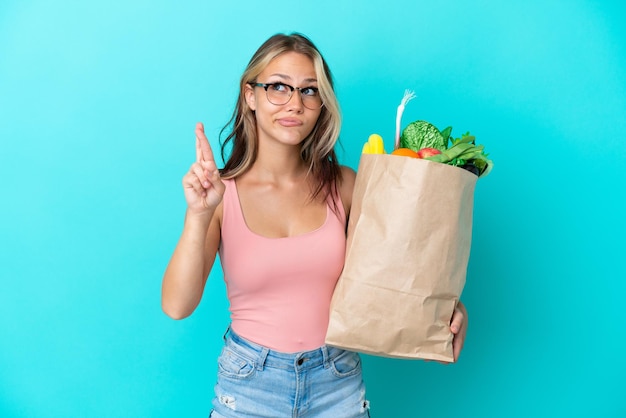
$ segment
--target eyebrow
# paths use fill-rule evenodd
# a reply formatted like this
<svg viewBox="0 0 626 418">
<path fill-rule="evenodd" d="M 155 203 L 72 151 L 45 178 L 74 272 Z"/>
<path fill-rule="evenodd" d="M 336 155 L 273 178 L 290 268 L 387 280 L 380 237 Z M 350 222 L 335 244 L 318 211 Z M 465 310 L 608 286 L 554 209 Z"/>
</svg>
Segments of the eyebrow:
<svg viewBox="0 0 626 418">
<path fill-rule="evenodd" d="M 271 77 L 276 76 L 285 80 L 291 81 L 293 79 L 289 76 L 284 74 L 278 73 L 273 73 L 275 74 L 270 74 L 269 77 Z M 311 82 L 317 83 L 318 80 L 315 78 L 306 78 L 308 79 L 304 79 L 303 82 L 308 83 L 313 83 Z"/>
</svg>

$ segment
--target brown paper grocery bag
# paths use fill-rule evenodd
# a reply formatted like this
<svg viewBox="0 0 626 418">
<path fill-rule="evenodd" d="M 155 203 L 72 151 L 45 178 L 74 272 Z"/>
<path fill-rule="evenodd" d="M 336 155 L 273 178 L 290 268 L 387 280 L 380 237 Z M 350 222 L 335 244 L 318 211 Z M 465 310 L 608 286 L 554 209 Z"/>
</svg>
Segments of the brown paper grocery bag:
<svg viewBox="0 0 626 418">
<path fill-rule="evenodd" d="M 473 197 L 477 176 L 461 168 L 420 159 L 384 154 L 362 154 L 356 179 L 348 230 L 346 261 L 332 298 L 329 324 L 326 340 L 327 344 L 355 351 L 388 357 L 429 359 L 452 362 L 452 334 L 449 329 L 449 323 L 464 286 L 471 242 Z"/>
</svg>

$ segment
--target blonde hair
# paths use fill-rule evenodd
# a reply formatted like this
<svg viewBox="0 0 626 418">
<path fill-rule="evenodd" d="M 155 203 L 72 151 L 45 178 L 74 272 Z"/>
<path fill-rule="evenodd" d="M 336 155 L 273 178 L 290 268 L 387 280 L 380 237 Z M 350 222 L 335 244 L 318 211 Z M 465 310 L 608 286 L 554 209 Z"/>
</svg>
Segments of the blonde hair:
<svg viewBox="0 0 626 418">
<path fill-rule="evenodd" d="M 341 117 L 339 105 L 334 90 L 332 76 L 326 62 L 317 48 L 306 36 L 298 33 L 276 34 L 265 41 L 252 57 L 241 77 L 239 86 L 240 90 L 235 109 L 229 121 L 220 133 L 220 137 L 232 125 L 232 129 L 221 144 L 221 155 L 226 164 L 221 171 L 223 178 L 234 178 L 246 172 L 256 160 L 258 149 L 257 127 L 254 113 L 247 104 L 244 95 L 246 85 L 257 81 L 258 76 L 275 57 L 287 52 L 297 52 L 309 57 L 314 64 L 319 90 L 323 103 L 319 117 L 312 131 L 302 142 L 301 155 L 315 181 L 311 196 L 314 200 L 322 192 L 326 198 L 330 194 L 334 202 L 337 189 L 337 182 L 341 181 L 341 172 L 334 148 L 338 140 L 341 126 Z M 232 146 L 228 160 L 224 158 L 227 148 L 232 142 Z"/>
</svg>

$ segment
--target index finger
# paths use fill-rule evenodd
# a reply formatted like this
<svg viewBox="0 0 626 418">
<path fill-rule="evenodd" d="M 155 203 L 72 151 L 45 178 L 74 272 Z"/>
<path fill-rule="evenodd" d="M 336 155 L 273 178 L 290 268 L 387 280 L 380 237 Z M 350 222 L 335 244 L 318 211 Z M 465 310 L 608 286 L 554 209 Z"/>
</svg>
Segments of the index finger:
<svg viewBox="0 0 626 418">
<path fill-rule="evenodd" d="M 207 161 L 214 161 L 214 157 L 208 140 L 204 132 L 204 128 L 202 123 L 197 123 L 195 133 L 196 131 L 196 137 L 200 147 L 200 151 L 202 158 L 202 160 Z"/>
<path fill-rule="evenodd" d="M 199 138 L 196 136 L 196 158 L 196 162 L 200 162 L 202 159 L 202 152 Z"/>
</svg>

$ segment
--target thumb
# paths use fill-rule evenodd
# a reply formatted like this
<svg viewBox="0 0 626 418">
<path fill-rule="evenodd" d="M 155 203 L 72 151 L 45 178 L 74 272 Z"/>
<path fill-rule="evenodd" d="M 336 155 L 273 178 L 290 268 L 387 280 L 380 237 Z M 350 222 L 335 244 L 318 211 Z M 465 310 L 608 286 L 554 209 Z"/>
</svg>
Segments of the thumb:
<svg viewBox="0 0 626 418">
<path fill-rule="evenodd" d="M 460 330 L 463 324 L 465 318 L 463 313 L 460 309 L 456 308 L 455 309 L 451 322 L 450 327 L 451 331 L 453 334 L 457 334 Z"/>
</svg>

